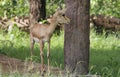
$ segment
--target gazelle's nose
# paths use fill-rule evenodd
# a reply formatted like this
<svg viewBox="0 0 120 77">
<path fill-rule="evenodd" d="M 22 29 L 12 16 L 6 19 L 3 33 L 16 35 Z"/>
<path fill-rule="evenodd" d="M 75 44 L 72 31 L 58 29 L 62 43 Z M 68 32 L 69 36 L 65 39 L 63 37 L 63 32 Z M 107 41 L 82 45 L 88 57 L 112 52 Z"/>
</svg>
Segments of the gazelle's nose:
<svg viewBox="0 0 120 77">
<path fill-rule="evenodd" d="M 70 23 L 70 19 L 66 16 L 64 16 L 67 21 L 67 24 Z"/>
</svg>

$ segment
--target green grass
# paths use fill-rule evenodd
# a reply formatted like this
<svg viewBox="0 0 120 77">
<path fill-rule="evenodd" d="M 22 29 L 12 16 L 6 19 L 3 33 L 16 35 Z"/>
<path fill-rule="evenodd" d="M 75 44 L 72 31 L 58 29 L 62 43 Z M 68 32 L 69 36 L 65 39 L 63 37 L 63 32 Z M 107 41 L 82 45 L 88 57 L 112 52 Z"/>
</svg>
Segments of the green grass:
<svg viewBox="0 0 120 77">
<path fill-rule="evenodd" d="M 103 77 L 120 77 L 120 58 L 119 60 L 120 55 L 119 57 L 120 51 L 120 39 L 115 37 L 114 35 L 111 35 L 107 38 L 106 39 L 104 35 L 99 36 L 101 35 L 97 35 L 97 36 L 92 32 L 94 31 L 91 31 L 90 42 L 91 42 L 90 47 L 90 72 L 92 73 L 101 75 Z"/>
<path fill-rule="evenodd" d="M 115 36 L 111 35 L 107 38 L 106 39 L 104 35 L 96 35 L 93 30 L 91 30 L 90 37 L 90 74 L 97 74 L 102 76 L 100 77 L 119 77 L 120 75 L 120 61 L 119 57 L 120 51 L 120 39 L 116 38 Z M 22 60 L 29 59 L 30 59 L 30 44 L 29 35 L 26 33 L 19 31 L 16 27 L 13 31 L 8 33 L 8 34 L 3 32 L 2 30 L 0 33 L 0 53 L 12 57 L 17 58 Z M 54 34 L 51 40 L 51 65 L 55 67 L 58 67 L 63 68 L 64 66 L 64 55 L 63 51 L 64 37 L 64 31 L 63 33 L 62 31 L 60 36 L 56 36 L 56 34 Z M 40 62 L 39 51 L 39 45 L 37 44 L 35 44 L 34 53 L 34 61 L 39 62 Z M 44 50 L 45 55 L 46 55 L 47 51 L 47 45 L 46 43 Z M 47 65 L 47 57 L 45 56 L 45 62 Z"/>
</svg>

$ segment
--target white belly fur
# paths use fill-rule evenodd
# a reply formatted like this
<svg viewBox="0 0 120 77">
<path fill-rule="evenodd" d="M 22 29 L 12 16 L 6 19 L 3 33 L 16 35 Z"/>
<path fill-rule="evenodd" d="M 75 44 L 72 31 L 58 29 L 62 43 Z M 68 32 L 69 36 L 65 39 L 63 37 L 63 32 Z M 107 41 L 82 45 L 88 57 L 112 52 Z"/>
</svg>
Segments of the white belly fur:
<svg viewBox="0 0 120 77">
<path fill-rule="evenodd" d="M 39 39 L 34 37 L 34 41 L 36 42 L 39 42 Z"/>
<path fill-rule="evenodd" d="M 50 40 L 47 38 L 43 38 L 42 41 L 44 42 L 48 42 Z M 35 37 L 34 36 L 34 41 L 38 43 L 39 41 L 39 39 Z"/>
</svg>

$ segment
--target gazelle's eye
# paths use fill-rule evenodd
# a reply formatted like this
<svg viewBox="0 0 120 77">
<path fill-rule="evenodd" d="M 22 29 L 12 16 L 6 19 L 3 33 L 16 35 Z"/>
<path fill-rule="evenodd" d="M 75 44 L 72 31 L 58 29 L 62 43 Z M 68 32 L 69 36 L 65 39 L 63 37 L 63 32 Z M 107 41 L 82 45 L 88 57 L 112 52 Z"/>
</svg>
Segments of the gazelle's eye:
<svg viewBox="0 0 120 77">
<path fill-rule="evenodd" d="M 62 14 L 62 16 L 65 16 L 65 14 Z"/>
</svg>

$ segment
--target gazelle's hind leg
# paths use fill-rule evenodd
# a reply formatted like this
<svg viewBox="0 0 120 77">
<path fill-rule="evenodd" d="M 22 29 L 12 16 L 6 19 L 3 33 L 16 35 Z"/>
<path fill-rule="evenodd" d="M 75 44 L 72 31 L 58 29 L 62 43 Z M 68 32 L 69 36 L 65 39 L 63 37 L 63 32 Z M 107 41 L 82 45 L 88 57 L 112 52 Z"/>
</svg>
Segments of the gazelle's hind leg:
<svg viewBox="0 0 120 77">
<path fill-rule="evenodd" d="M 44 46 L 44 42 L 40 40 L 39 42 L 40 46 L 40 50 L 41 62 L 42 66 L 41 67 L 41 72 L 43 73 L 45 71 L 44 64 L 44 55 L 43 50 Z"/>
<path fill-rule="evenodd" d="M 33 70 L 34 66 L 32 62 L 33 58 L 33 54 L 34 46 L 35 41 L 33 39 L 32 35 L 30 35 L 30 52 L 31 54 L 30 59 L 30 63 L 31 63 L 28 69 L 28 71 L 29 71 Z"/>
<path fill-rule="evenodd" d="M 30 48 L 31 56 L 31 60 L 32 62 L 33 53 L 35 41 L 33 39 L 32 35 L 30 35 Z"/>
</svg>

